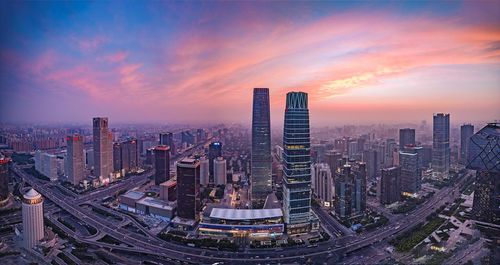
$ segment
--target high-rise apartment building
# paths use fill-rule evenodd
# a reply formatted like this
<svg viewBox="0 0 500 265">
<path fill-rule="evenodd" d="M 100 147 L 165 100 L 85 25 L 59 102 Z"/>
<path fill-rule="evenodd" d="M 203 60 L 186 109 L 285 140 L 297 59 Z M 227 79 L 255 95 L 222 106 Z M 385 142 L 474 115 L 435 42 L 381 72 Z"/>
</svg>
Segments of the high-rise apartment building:
<svg viewBox="0 0 500 265">
<path fill-rule="evenodd" d="M 267 88 L 255 88 L 253 92 L 253 104 L 252 127 L 252 140 L 251 163 L 251 196 L 253 207 L 262 207 L 268 194 L 272 192 L 272 168 L 271 145 L 270 116 L 269 89 Z"/>
<path fill-rule="evenodd" d="M 471 137 L 470 136 L 467 165 L 467 168 L 476 170 L 476 182 L 473 201 L 472 216 L 477 220 L 496 224 L 500 223 L 500 134 L 500 123 L 490 123 Z"/>
<path fill-rule="evenodd" d="M 155 185 L 160 185 L 160 183 L 164 182 L 170 179 L 170 164 L 169 147 L 165 145 L 161 145 L 154 148 L 154 152 L 155 162 L 154 164 L 155 168 Z"/>
<path fill-rule="evenodd" d="M 284 221 L 287 225 L 287 231 L 292 234 L 305 232 L 310 229 L 311 211 L 311 167 L 310 144 L 309 112 L 308 107 L 308 95 L 303 92 L 288 92 L 286 99 L 286 105 L 284 123 L 283 150 L 283 205 Z"/>
<path fill-rule="evenodd" d="M 334 187 L 333 176 L 329 166 L 325 163 L 316 163 L 311 168 L 313 193 L 314 193 L 316 198 L 320 201 L 321 205 L 328 207 L 332 207 L 334 200 Z"/>
<path fill-rule="evenodd" d="M 94 166 L 94 172 L 95 176 L 101 177 L 108 177 L 113 171 L 113 144 L 112 142 L 113 138 L 108 126 L 108 118 L 102 117 L 93 118 L 93 132 Z"/>
<path fill-rule="evenodd" d="M 67 146 L 66 167 L 66 173 L 68 177 L 68 181 L 75 186 L 79 184 L 84 178 L 85 169 L 84 162 L 84 141 L 83 136 L 78 134 L 73 134 L 75 135 L 70 135 L 66 137 Z"/>
<path fill-rule="evenodd" d="M 438 113 L 433 116 L 433 139 L 432 162 L 432 167 L 435 177 L 442 178 L 447 178 L 449 173 L 450 165 L 450 115 L 448 114 Z"/>
<path fill-rule="evenodd" d="M 199 216 L 199 211 L 201 206 L 200 199 L 199 187 L 200 173 L 200 163 L 198 160 L 191 158 L 185 158 L 177 163 L 177 201 L 178 205 L 177 212 L 178 217 L 186 219 L 198 220 Z"/>
<path fill-rule="evenodd" d="M 399 150 L 403 150 L 406 145 L 415 145 L 415 129 L 408 128 L 404 128 L 399 130 Z"/>
<path fill-rule="evenodd" d="M 460 127 L 460 162 L 462 165 L 466 165 L 467 161 L 469 144 L 470 137 L 474 134 L 474 126 L 470 124 L 465 124 Z"/>
<path fill-rule="evenodd" d="M 209 172 L 210 180 L 209 178 L 210 183 L 214 183 L 214 159 L 215 159 L 222 156 L 222 143 L 217 141 L 216 142 L 212 142 L 209 146 L 208 154 L 209 162 Z"/>
<path fill-rule="evenodd" d="M 381 169 L 381 177 L 378 184 L 379 195 L 380 203 L 383 204 L 391 204 L 400 200 L 401 198 L 401 184 L 400 171 L 400 167 L 390 167 L 392 168 Z"/>
<path fill-rule="evenodd" d="M 226 160 L 222 157 L 217 157 L 214 161 L 214 173 L 215 183 L 217 186 L 220 185 L 226 185 L 227 183 L 227 177 Z"/>
<path fill-rule="evenodd" d="M 23 242 L 26 249 L 32 249 L 44 236 L 44 228 L 43 205 L 43 199 L 41 195 L 33 189 L 31 189 L 23 196 L 22 203 L 23 232 Z"/>
<path fill-rule="evenodd" d="M 401 182 L 401 192 L 415 193 L 419 191 L 421 187 L 421 171 L 420 164 L 419 159 L 420 160 L 418 153 L 414 152 L 414 153 L 404 151 L 400 151 L 399 154 L 400 176 Z"/>
</svg>

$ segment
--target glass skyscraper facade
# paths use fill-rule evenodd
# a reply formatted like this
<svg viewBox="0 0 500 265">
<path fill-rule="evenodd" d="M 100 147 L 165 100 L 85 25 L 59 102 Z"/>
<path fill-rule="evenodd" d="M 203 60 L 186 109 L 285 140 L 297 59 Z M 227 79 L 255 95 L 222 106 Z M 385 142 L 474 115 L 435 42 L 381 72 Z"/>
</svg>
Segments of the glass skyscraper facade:
<svg viewBox="0 0 500 265">
<path fill-rule="evenodd" d="M 260 208 L 264 205 L 267 195 L 272 192 L 272 167 L 271 146 L 270 123 L 269 88 L 255 88 L 253 94 L 252 136 L 251 169 L 251 196 L 253 208 Z"/>
<path fill-rule="evenodd" d="M 447 178 L 449 173 L 450 165 L 450 115 L 448 114 L 438 113 L 433 116 L 433 139 L 432 162 L 432 168 L 435 176 L 442 178 Z"/>
<path fill-rule="evenodd" d="M 305 232 L 308 228 L 311 215 L 311 167 L 310 144 L 309 114 L 308 105 L 308 94 L 301 92 L 288 92 L 286 99 L 286 105 L 284 123 L 284 127 L 283 146 L 284 150 L 283 155 L 283 208 L 284 220 L 287 225 L 287 229 L 288 233 L 296 233 Z"/>
</svg>

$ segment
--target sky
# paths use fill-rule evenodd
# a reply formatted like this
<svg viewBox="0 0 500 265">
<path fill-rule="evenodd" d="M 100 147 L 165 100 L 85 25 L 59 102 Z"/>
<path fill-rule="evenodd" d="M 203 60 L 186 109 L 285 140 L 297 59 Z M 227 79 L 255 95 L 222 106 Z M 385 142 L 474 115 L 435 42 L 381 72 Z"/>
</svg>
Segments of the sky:
<svg viewBox="0 0 500 265">
<path fill-rule="evenodd" d="M 93 116 L 107 116 L 111 123 L 185 123 L 226 122 L 251 123 L 252 91 L 254 87 L 269 87 L 271 100 L 271 124 L 282 124 L 286 93 L 292 91 L 308 92 L 311 125 L 329 125 L 431 121 L 433 112 L 451 113 L 451 123 L 500 120 L 500 1 L 346 1 L 269 2 L 221 1 L 97 1 L 93 2 L 1 1 L 0 6 L 0 122 L 35 123 L 90 122 Z"/>
</svg>

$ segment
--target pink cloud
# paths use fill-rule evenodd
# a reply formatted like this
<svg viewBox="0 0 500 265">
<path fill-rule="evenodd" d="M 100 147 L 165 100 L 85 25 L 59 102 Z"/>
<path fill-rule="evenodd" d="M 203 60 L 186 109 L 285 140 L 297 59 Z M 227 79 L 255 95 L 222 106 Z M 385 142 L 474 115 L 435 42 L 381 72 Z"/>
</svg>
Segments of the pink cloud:
<svg viewBox="0 0 500 265">
<path fill-rule="evenodd" d="M 110 63 L 119 63 L 125 61 L 125 60 L 128 56 L 128 52 L 122 51 L 108 55 L 104 57 L 104 60 Z"/>
</svg>

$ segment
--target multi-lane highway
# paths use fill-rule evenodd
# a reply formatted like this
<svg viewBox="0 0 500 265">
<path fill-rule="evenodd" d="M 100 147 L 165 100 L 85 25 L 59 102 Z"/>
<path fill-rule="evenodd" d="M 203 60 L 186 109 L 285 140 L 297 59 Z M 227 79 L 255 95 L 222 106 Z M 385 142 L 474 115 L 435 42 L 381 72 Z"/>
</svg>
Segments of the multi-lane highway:
<svg viewBox="0 0 500 265">
<path fill-rule="evenodd" d="M 197 263 L 211 263 L 222 261 L 229 263 L 242 263 L 246 264 L 279 262 L 290 263 L 296 262 L 302 263 L 309 258 L 318 259 L 331 257 L 332 255 L 339 256 L 368 246 L 381 241 L 401 232 L 408 230 L 424 220 L 433 211 L 447 202 L 452 202 L 459 193 L 457 186 L 444 188 L 438 192 L 427 202 L 408 216 L 400 216 L 397 222 L 365 234 L 344 236 L 335 240 L 324 242 L 313 248 L 296 247 L 283 249 L 279 251 L 273 250 L 255 250 L 243 252 L 235 252 L 215 251 L 206 249 L 194 248 L 163 241 L 150 234 L 143 235 L 131 232 L 121 227 L 114 222 L 98 215 L 80 206 L 81 203 L 90 201 L 108 196 L 121 189 L 126 188 L 148 178 L 148 174 L 132 177 L 106 189 L 89 194 L 85 197 L 72 200 L 60 193 L 56 193 L 46 185 L 14 166 L 13 170 L 48 199 L 80 220 L 94 227 L 99 231 L 115 238 L 129 245 L 117 246 L 88 239 L 76 238 L 77 240 L 96 245 L 113 249 L 118 249 Z M 340 232 L 333 218 L 321 210 L 316 210 L 320 218 L 330 232 Z M 70 229 L 64 229 L 70 235 L 74 234 Z"/>
</svg>

